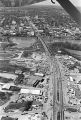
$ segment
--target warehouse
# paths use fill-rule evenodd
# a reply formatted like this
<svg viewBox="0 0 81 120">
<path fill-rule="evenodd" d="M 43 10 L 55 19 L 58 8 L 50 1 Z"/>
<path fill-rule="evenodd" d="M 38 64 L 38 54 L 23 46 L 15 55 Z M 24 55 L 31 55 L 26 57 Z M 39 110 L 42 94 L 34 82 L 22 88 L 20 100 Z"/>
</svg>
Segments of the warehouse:
<svg viewBox="0 0 81 120">
<path fill-rule="evenodd" d="M 38 89 L 27 89 L 23 88 L 25 89 L 21 89 L 20 93 L 23 94 L 23 93 L 26 94 L 33 94 L 38 95 L 42 95 L 42 91 Z"/>
<path fill-rule="evenodd" d="M 14 81 L 17 77 L 17 75 L 8 73 L 0 73 L 0 77 L 10 79 L 14 79 Z"/>
</svg>

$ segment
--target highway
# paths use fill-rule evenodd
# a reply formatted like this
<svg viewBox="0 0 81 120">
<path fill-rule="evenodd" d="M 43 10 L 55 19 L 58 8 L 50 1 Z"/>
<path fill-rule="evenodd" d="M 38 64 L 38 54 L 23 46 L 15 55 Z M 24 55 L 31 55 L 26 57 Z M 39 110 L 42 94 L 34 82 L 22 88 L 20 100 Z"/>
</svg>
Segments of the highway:
<svg viewBox="0 0 81 120">
<path fill-rule="evenodd" d="M 39 40 L 42 44 L 46 52 L 50 59 L 51 66 L 54 66 L 52 67 L 53 75 L 53 82 L 52 80 L 53 84 L 53 92 L 54 90 L 53 95 L 53 119 L 56 120 L 57 120 L 57 116 L 58 112 L 60 112 L 60 116 L 59 120 L 63 120 L 64 119 L 63 110 L 63 98 L 62 83 L 62 75 L 58 62 L 55 57 L 51 55 L 51 54 L 48 47 L 41 36 L 38 31 L 38 29 L 28 17 L 26 17 L 29 23 L 29 24 L 33 29 L 36 34 L 37 40 Z M 59 81 L 59 102 L 57 99 L 57 89 L 58 91 L 57 85 L 58 79 Z"/>
<path fill-rule="evenodd" d="M 53 58 L 53 66 L 54 64 L 53 70 L 55 79 L 54 80 L 54 89 L 55 87 L 54 91 L 55 89 L 54 94 L 54 105 L 55 103 L 54 107 L 56 107 L 56 108 L 55 114 L 56 112 L 55 116 L 56 115 L 55 119 L 57 120 L 57 113 L 60 112 L 60 119 L 58 120 L 64 120 L 63 109 L 64 111 L 63 102 L 63 97 L 62 84 L 62 73 L 59 66 L 58 62 L 56 58 Z M 59 91 L 59 99 L 58 101 L 57 95 L 57 91 Z M 59 83 L 59 84 L 58 85 L 58 83 Z"/>
</svg>

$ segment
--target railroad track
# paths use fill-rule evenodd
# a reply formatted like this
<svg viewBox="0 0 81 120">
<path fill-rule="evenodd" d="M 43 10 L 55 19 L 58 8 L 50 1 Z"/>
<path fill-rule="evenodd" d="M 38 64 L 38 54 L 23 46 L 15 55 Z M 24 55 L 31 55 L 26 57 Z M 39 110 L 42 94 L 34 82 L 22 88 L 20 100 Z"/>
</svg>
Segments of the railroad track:
<svg viewBox="0 0 81 120">
<path fill-rule="evenodd" d="M 63 94 L 62 87 L 62 83 L 61 78 L 62 80 L 61 76 L 62 77 L 60 69 L 56 59 L 53 55 L 52 57 L 52 54 L 51 54 L 47 45 L 42 38 L 39 33 L 37 28 L 33 23 L 31 20 L 30 21 L 28 17 L 27 19 L 28 21 L 31 27 L 32 27 L 36 34 L 36 36 L 39 42 L 40 41 L 41 42 L 47 54 L 50 58 L 51 65 L 53 66 L 53 78 L 54 76 L 53 83 L 53 87 L 54 85 L 53 89 L 54 93 L 53 98 L 53 119 L 56 120 L 57 120 L 57 115 L 59 109 L 60 112 L 60 120 L 63 120 L 64 119 L 63 110 Z M 56 78 L 58 73 L 60 73 L 59 77 L 60 79 L 60 83 L 59 81 L 60 85 L 60 89 L 59 91 L 60 99 L 60 103 L 57 102 L 57 82 Z"/>
</svg>

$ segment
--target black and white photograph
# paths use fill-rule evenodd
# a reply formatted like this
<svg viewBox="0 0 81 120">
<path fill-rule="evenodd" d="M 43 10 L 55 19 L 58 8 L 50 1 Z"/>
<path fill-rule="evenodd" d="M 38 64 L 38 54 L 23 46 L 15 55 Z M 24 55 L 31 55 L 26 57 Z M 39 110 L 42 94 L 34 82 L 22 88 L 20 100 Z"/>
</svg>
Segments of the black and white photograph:
<svg viewBox="0 0 81 120">
<path fill-rule="evenodd" d="M 0 120 L 81 120 L 81 0 L 0 0 Z"/>
</svg>

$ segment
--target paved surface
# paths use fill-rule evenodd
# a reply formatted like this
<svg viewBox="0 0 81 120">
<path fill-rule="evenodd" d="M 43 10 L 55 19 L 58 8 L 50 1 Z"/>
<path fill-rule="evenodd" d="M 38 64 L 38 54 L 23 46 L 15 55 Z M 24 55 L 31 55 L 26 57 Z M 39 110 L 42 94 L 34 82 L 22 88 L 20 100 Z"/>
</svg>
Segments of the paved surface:
<svg viewBox="0 0 81 120">
<path fill-rule="evenodd" d="M 33 27 L 34 31 L 36 31 L 37 34 L 36 35 L 38 39 L 43 45 L 45 50 L 50 58 L 51 68 L 53 72 L 52 77 L 53 91 L 53 119 L 56 120 L 57 120 L 57 114 L 59 110 L 60 112 L 60 120 L 63 120 L 63 98 L 62 83 L 62 74 L 61 70 L 59 66 L 58 60 L 54 57 L 52 57 L 50 52 L 49 51 L 48 46 L 47 46 L 42 38 L 38 32 L 38 30 L 36 26 L 34 25 L 32 21 L 27 18 L 27 20 L 28 20 L 31 27 Z M 59 103 L 57 100 L 57 91 L 58 87 L 57 89 L 57 83 L 59 79 Z"/>
<path fill-rule="evenodd" d="M 48 57 L 48 61 L 50 64 L 50 69 L 51 67 L 50 71 L 51 75 L 50 73 L 50 81 L 48 91 L 48 95 L 50 99 L 48 99 L 48 101 L 45 105 L 44 103 L 45 107 L 44 105 L 44 112 L 45 110 L 48 115 L 48 119 L 50 120 L 55 119 L 53 120 L 57 120 L 57 114 L 59 110 L 60 112 L 60 116 L 61 114 L 60 120 L 63 120 L 63 99 L 62 84 L 62 79 L 61 81 L 62 77 L 62 73 L 60 68 L 59 67 L 59 63 L 58 61 L 54 56 L 52 57 L 47 45 L 45 43 L 43 39 L 40 35 L 37 28 L 29 18 L 27 16 L 27 19 L 29 23 L 30 26 L 32 27 L 36 34 L 37 40 L 41 42 L 45 50 Z M 3 108 L 7 105 L 8 105 L 10 101 L 11 101 L 13 100 L 15 96 L 14 95 L 8 103 L 7 102 L 5 106 L 3 106 Z M 59 98 L 59 102 L 57 99 L 57 90 L 59 90 Z M 20 117 L 21 113 L 14 113 L 14 116 L 19 115 Z M 2 112 L 2 108 L 0 108 L 0 113 L 4 115 L 3 110 Z M 59 82 L 59 89 L 58 88 L 57 83 L 58 85 L 58 80 Z M 51 97 L 51 93 L 53 92 L 53 94 Z M 12 115 L 11 113 L 8 115 Z M 49 104 L 52 103 L 52 105 Z"/>
</svg>

